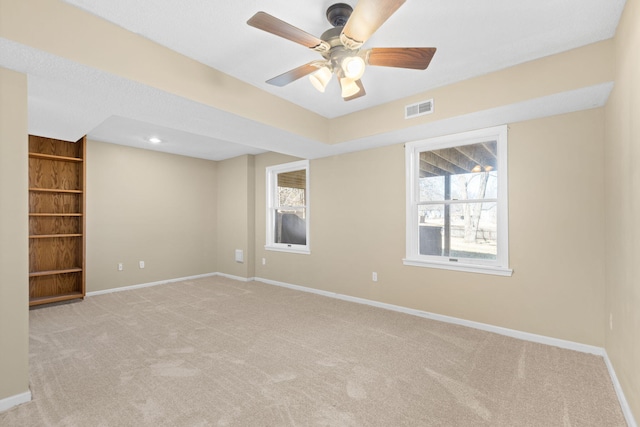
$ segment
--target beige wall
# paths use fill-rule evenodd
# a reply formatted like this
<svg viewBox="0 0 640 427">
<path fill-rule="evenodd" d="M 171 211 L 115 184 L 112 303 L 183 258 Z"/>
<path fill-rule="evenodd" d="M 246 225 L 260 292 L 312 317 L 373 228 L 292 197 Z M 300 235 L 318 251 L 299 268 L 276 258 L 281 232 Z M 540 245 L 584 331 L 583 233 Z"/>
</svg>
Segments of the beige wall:
<svg viewBox="0 0 640 427">
<path fill-rule="evenodd" d="M 15 72 L 0 68 L 0 400 L 28 391 L 28 273 L 29 269 L 28 252 L 28 167 L 27 154 L 28 150 L 27 127 L 27 76 Z"/>
<path fill-rule="evenodd" d="M 606 349 L 636 419 L 640 421 L 640 222 L 640 22 L 640 0 L 628 0 L 615 38 L 616 56 L 616 83 L 606 107 L 606 141 L 605 148 L 606 196 L 605 200 L 606 212 Z M 609 314 L 614 324 L 611 330 L 608 325 Z"/>
<path fill-rule="evenodd" d="M 216 272 L 217 172 L 216 162 L 98 142 L 89 140 L 87 150 L 87 292 Z M 137 267 L 140 260 L 146 261 L 144 270 Z M 117 271 L 118 262 L 124 263 L 124 271 Z"/>
<path fill-rule="evenodd" d="M 405 184 L 404 147 L 399 145 L 311 161 L 310 171 L 311 184 L 311 256 L 264 251 L 264 225 L 258 227 L 265 210 L 263 191 L 258 191 L 256 199 L 256 276 L 325 290 L 553 337 L 599 346 L 604 344 L 604 257 L 602 223 L 604 218 L 603 169 L 591 166 L 601 164 L 603 153 L 604 117 L 602 108 L 509 125 L 510 258 L 514 273 L 512 278 L 406 266 L 401 263 L 405 253 Z M 265 166 L 278 160 L 271 154 L 256 157 L 256 189 L 264 185 Z M 378 272 L 379 282 L 371 282 L 372 271 Z M 267 258 L 267 266 L 262 266 L 258 259 Z"/>
<path fill-rule="evenodd" d="M 218 232 L 217 247 L 218 271 L 222 273 L 245 278 L 254 276 L 254 242 L 255 238 L 254 229 L 254 201 L 255 197 L 254 184 L 254 156 L 244 155 L 218 163 L 218 218 Z M 235 262 L 235 253 L 237 249 L 244 251 L 244 262 Z"/>
</svg>

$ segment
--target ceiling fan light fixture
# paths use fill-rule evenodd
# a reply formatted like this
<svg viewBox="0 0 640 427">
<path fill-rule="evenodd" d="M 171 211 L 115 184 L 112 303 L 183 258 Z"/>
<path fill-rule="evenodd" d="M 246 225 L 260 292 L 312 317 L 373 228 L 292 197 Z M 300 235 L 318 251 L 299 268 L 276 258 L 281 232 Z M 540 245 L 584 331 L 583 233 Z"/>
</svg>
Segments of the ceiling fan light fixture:
<svg viewBox="0 0 640 427">
<path fill-rule="evenodd" d="M 356 94 L 360 91 L 360 87 L 356 84 L 355 80 L 345 77 L 340 79 L 341 88 L 343 93 L 341 94 L 343 98 L 348 98 Z"/>
<path fill-rule="evenodd" d="M 331 71 L 327 66 L 323 66 L 315 72 L 309 76 L 309 78 L 312 84 L 319 92 L 324 93 L 326 87 L 333 75 Z"/>
<path fill-rule="evenodd" d="M 358 80 L 363 74 L 365 70 L 365 63 L 363 59 L 359 56 L 348 56 L 343 59 L 341 64 L 345 77 L 354 80 Z"/>
</svg>

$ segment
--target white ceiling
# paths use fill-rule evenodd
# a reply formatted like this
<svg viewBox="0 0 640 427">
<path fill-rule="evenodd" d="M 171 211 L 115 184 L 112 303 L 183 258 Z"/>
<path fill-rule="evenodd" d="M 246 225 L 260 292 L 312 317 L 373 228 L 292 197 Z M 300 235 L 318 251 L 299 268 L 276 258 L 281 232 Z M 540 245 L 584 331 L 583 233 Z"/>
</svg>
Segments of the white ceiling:
<svg viewBox="0 0 640 427">
<path fill-rule="evenodd" d="M 459 81 L 612 37 L 615 31 L 626 0 L 473 0 L 407 1 L 370 39 L 363 47 L 437 47 L 437 53 L 426 71 L 369 66 L 362 78 L 367 96 L 346 103 L 340 96 L 337 83 L 332 81 L 324 94 L 317 92 L 305 78 L 282 88 L 266 85 L 266 80 L 312 60 L 320 58 L 319 54 L 294 43 L 248 26 L 245 22 L 257 11 L 262 10 L 318 37 L 330 27 L 324 13 L 334 0 L 272 0 L 268 2 L 253 0 L 218 1 L 196 0 L 181 2 L 170 0 L 64 0 L 69 3 L 250 84 L 328 118 L 333 118 Z M 275 151 L 310 158 L 354 150 L 357 144 L 346 143 L 330 146 L 276 129 L 66 60 L 4 39 L 0 39 L 0 65 L 29 75 L 29 132 L 68 140 L 86 133 L 93 139 L 216 160 L 266 151 Z M 576 99 L 605 102 L 610 88 L 595 87 L 563 98 L 568 104 L 559 110 L 589 108 L 593 105 L 577 105 Z M 357 142 L 358 149 L 397 141 L 392 134 Z M 148 146 L 144 141 L 153 134 L 161 136 L 166 142 L 157 146 Z M 346 1 L 354 7 L 356 0 Z"/>
</svg>

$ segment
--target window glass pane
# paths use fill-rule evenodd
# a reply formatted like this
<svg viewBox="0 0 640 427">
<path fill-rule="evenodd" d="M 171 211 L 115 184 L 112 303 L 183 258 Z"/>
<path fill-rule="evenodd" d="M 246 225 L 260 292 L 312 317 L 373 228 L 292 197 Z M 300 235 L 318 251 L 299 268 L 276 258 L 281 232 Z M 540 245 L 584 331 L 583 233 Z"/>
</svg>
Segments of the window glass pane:
<svg viewBox="0 0 640 427">
<path fill-rule="evenodd" d="M 292 244 L 301 245 L 306 245 L 306 209 L 302 208 L 296 209 L 277 209 L 275 217 L 275 239 L 274 243 Z"/>
<path fill-rule="evenodd" d="M 483 203 L 454 203 L 450 205 L 450 250 L 448 256 L 455 258 L 469 258 L 496 259 L 497 253 L 497 204 L 493 202 L 485 202 Z"/>
<path fill-rule="evenodd" d="M 418 202 L 448 200 L 459 200 L 493 198 L 497 198 L 497 141 L 492 141 L 420 152 L 419 172 L 420 192 Z"/>
<path fill-rule="evenodd" d="M 451 176 L 451 183 L 450 200 L 486 199 L 487 198 L 497 198 L 497 171 L 488 172 L 471 173 L 455 175 Z"/>
<path fill-rule="evenodd" d="M 419 202 L 453 200 L 484 199 L 493 199 L 497 198 L 497 171 L 488 172 L 472 173 L 422 178 L 419 179 Z M 448 197 L 445 197 L 446 191 L 446 180 L 449 180 Z"/>
<path fill-rule="evenodd" d="M 277 180 L 278 184 L 277 189 L 278 206 L 301 207 L 306 206 L 306 169 L 282 173 L 277 174 Z"/>
<path fill-rule="evenodd" d="M 306 170 L 301 170 L 293 171 L 278 174 L 277 200 L 279 209 L 276 209 L 275 222 L 275 243 L 306 245 Z"/>
<path fill-rule="evenodd" d="M 430 177 L 423 177 L 419 179 L 419 202 L 434 201 L 440 201 L 444 200 L 444 190 L 445 180 L 444 176 L 434 176 Z"/>
<path fill-rule="evenodd" d="M 483 203 L 462 203 L 423 205 L 418 207 L 419 229 L 419 254 L 424 255 L 431 255 L 455 258 L 469 258 L 496 259 L 497 253 L 497 204 L 493 201 Z"/>
<path fill-rule="evenodd" d="M 433 205 L 423 205 L 418 207 L 419 229 L 419 253 L 423 255 L 430 255 L 443 256 L 444 210 L 444 204 Z"/>
</svg>

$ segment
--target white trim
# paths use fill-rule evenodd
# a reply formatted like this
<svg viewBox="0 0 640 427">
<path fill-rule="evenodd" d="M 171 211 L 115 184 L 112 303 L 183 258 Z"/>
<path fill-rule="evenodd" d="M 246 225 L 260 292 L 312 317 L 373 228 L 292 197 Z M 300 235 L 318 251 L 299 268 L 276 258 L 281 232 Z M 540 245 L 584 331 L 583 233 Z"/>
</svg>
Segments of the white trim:
<svg viewBox="0 0 640 427">
<path fill-rule="evenodd" d="M 170 283 L 183 281 L 188 280 L 192 280 L 211 276 L 222 275 L 221 273 L 209 273 L 198 275 L 184 277 L 152 282 L 108 289 L 104 290 L 88 292 L 86 294 L 87 297 L 117 292 L 124 291 L 132 290 L 142 288 L 155 286 Z M 241 278 L 237 278 L 234 276 L 230 277 L 238 280 L 242 280 Z"/>
<path fill-rule="evenodd" d="M 434 320 L 468 327 L 498 334 L 527 341 L 550 345 L 561 348 L 602 356 L 604 355 L 604 349 L 599 347 L 525 332 L 483 323 L 428 312 L 357 297 L 322 290 L 256 277 L 255 281 L 321 295 L 342 300 L 358 303 L 403 313 Z"/>
<path fill-rule="evenodd" d="M 26 403 L 32 400 L 32 395 L 30 390 L 26 391 L 26 392 L 7 397 L 7 398 L 0 399 L 0 412 L 2 412 L 21 404 Z"/>
<path fill-rule="evenodd" d="M 213 273 L 212 275 L 223 277 L 235 280 L 242 282 L 248 282 L 253 281 L 256 279 L 252 277 L 248 278 L 241 277 L 224 273 L 216 272 L 218 273 Z"/>
<path fill-rule="evenodd" d="M 287 288 L 304 292 L 312 293 L 329 297 L 339 299 L 346 300 L 350 300 L 347 298 L 356 298 L 328 291 L 296 285 L 264 278 L 256 277 L 254 279 L 255 281 L 271 285 Z"/>
<path fill-rule="evenodd" d="M 638 427 L 637 425 L 630 407 L 614 369 L 605 349 L 604 352 L 603 357 L 608 370 L 616 393 L 624 416 L 629 427 Z"/>
<path fill-rule="evenodd" d="M 302 245 L 287 245 L 278 245 L 275 244 L 271 245 L 265 245 L 263 249 L 271 251 L 283 252 L 303 254 L 309 254 L 312 252 L 308 249 L 299 248 Z"/>
<path fill-rule="evenodd" d="M 473 264 L 466 264 L 462 262 L 451 263 L 432 261 L 428 261 L 409 259 L 403 259 L 403 264 L 408 266 L 427 267 L 459 271 L 494 275 L 505 276 L 512 276 L 514 270 L 507 268 L 489 265 Z"/>
<path fill-rule="evenodd" d="M 137 289 L 171 283 L 198 279 L 207 277 L 218 276 L 227 278 L 243 282 L 249 282 L 255 280 L 253 277 L 248 278 L 217 272 L 184 277 L 152 282 L 128 286 L 113 288 L 98 291 L 86 292 L 87 297 L 123 291 L 127 291 Z"/>
</svg>

